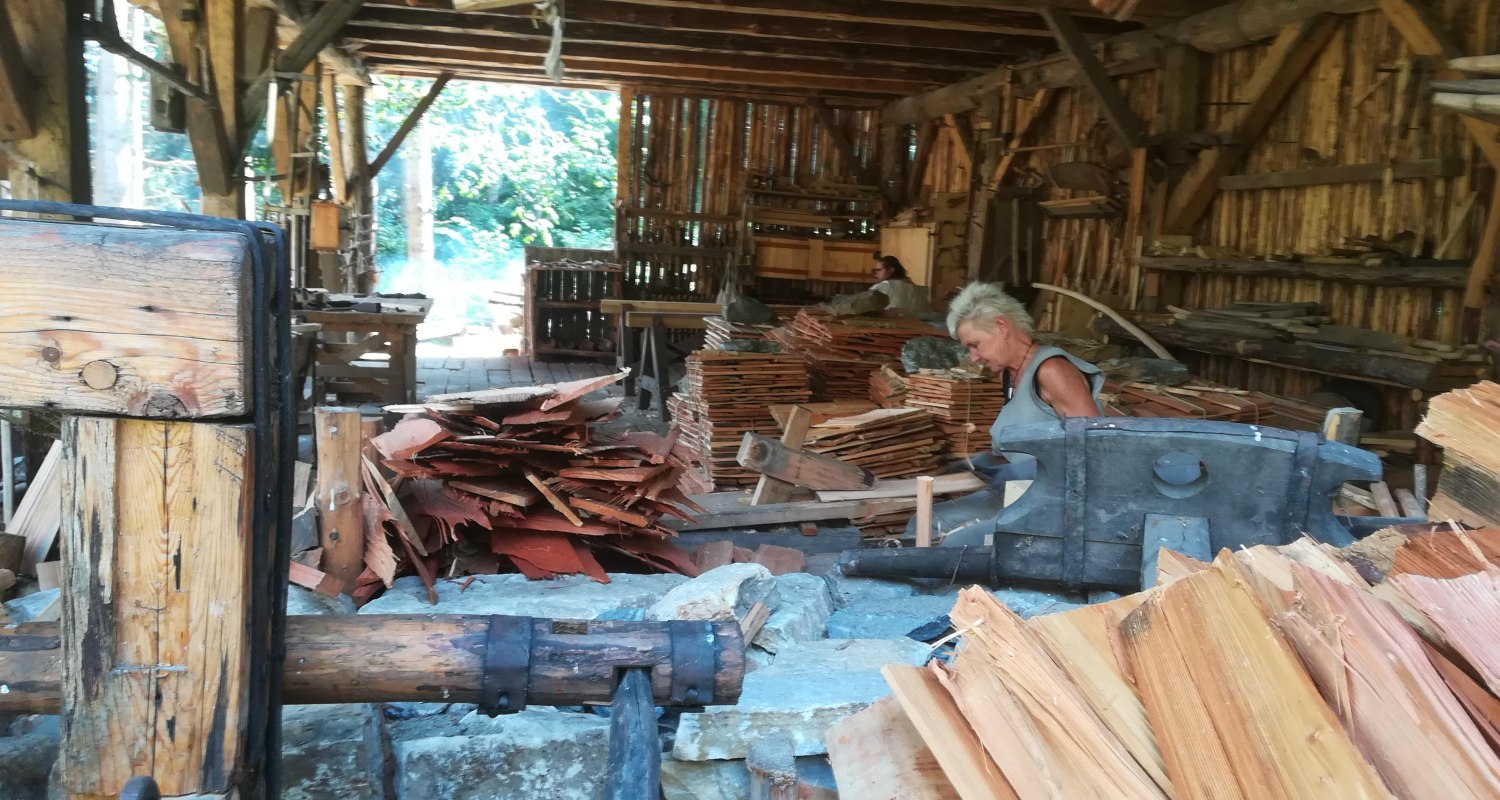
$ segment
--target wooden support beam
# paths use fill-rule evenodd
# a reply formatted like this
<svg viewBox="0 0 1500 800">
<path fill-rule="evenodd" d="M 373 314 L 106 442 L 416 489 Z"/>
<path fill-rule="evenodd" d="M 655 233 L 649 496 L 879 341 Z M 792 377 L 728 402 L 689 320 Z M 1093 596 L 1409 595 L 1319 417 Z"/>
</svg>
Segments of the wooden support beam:
<svg viewBox="0 0 1500 800">
<path fill-rule="evenodd" d="M 260 731 L 247 730 L 246 719 L 269 704 L 266 670 L 270 633 L 252 626 L 253 548 L 264 542 L 252 527 L 252 431 L 244 426 L 69 416 L 64 423 L 63 600 L 62 649 L 73 660 L 63 676 L 62 782 L 68 798 L 113 798 L 133 775 L 152 775 L 165 795 L 264 796 L 263 776 L 251 758 Z"/>
<path fill-rule="evenodd" d="M 298 198 L 308 199 L 315 189 L 312 168 L 315 157 L 304 154 L 311 153 L 316 135 L 319 84 L 318 65 L 313 61 L 301 80 L 292 81 L 286 89 L 278 94 L 276 119 L 272 139 L 272 149 L 278 181 L 284 202 L 293 206 Z M 330 147 L 335 138 L 330 131 Z"/>
<path fill-rule="evenodd" d="M 1274 261 L 1212 259 L 1186 257 L 1160 257 L 1150 256 L 1141 258 L 1142 266 L 1149 272 L 1251 277 L 1258 278 L 1283 278 L 1400 287 L 1417 287 L 1452 290 L 1463 289 L 1470 274 L 1470 269 L 1451 265 L 1455 262 L 1438 262 L 1422 261 L 1391 267 Z"/>
<path fill-rule="evenodd" d="M 1055 7 L 1044 7 L 1040 13 L 1056 37 L 1060 48 L 1074 63 L 1084 78 L 1086 85 L 1097 101 L 1104 116 L 1124 143 L 1131 148 L 1141 147 L 1144 143 L 1145 129 L 1141 121 L 1131 109 L 1129 103 L 1109 76 L 1070 14 Z"/>
<path fill-rule="evenodd" d="M 6 6 L 0 4 L 0 141 L 10 141 L 30 138 L 36 133 L 33 109 L 36 100 L 32 95 L 34 80 L 29 75 Z"/>
<path fill-rule="evenodd" d="M 94 413 L 196 418 L 242 414 L 248 411 L 248 320 L 244 315 L 249 293 L 248 245 L 240 235 L 129 227 L 96 227 L 75 223 L 8 219 L 0 228 L 0 284 L 6 288 L 0 292 L 0 406 L 65 408 Z"/>
<path fill-rule="evenodd" d="M 1486 291 L 1500 295 L 1490 282 L 1496 271 L 1496 262 L 1500 255 L 1500 173 L 1497 173 L 1492 191 L 1479 245 L 1465 285 L 1461 329 L 1464 342 L 1480 342 L 1481 321 L 1484 309 Z"/>
<path fill-rule="evenodd" d="M 1029 111 L 1024 120 L 1017 122 L 1015 130 L 1007 144 L 1009 148 L 1019 147 L 1050 109 L 1057 92 L 1050 89 L 1042 89 L 1033 98 L 1029 106 Z M 1009 149 L 1001 159 L 988 181 L 988 187 L 992 189 L 1000 185 L 1008 174 L 1018 155 L 1013 149 Z"/>
<path fill-rule="evenodd" d="M 1325 16 L 1306 20 L 1289 26 L 1279 35 L 1246 84 L 1243 94 L 1246 100 L 1218 129 L 1228 140 L 1217 149 L 1204 152 L 1173 192 L 1168 204 L 1167 218 L 1162 230 L 1168 233 L 1190 233 L 1208 209 L 1218 191 L 1219 181 L 1230 172 L 1269 125 L 1291 91 L 1312 63 L 1322 52 L 1340 24 L 1339 19 Z"/>
<path fill-rule="evenodd" d="M 1379 6 L 1392 25 L 1405 41 L 1414 54 L 1447 61 L 1465 55 L 1432 10 L 1423 0 L 1380 0 Z M 1500 142 L 1496 139 L 1500 132 L 1500 126 L 1494 122 L 1466 116 L 1462 119 L 1464 126 L 1493 168 L 1500 170 Z M 1436 73 L 1437 78 L 1463 78 L 1462 73 L 1445 67 Z"/>
<path fill-rule="evenodd" d="M 71 87 L 67 33 L 69 26 L 68 3 L 57 0 L 7 0 L 4 5 L 16 43 L 10 65 L 0 65 L 7 73 L 23 64 L 26 82 L 19 90 L 31 96 L 30 123 L 32 133 L 28 138 L 6 144 L 0 135 L 0 143 L 13 197 L 20 199 L 87 202 L 89 187 L 79 178 L 87 176 L 87 165 L 75 165 L 71 146 L 75 122 L 69 106 L 70 92 L 82 87 Z M 8 43 L 0 43 L 0 48 L 8 49 Z"/>
<path fill-rule="evenodd" d="M 444 73 L 437 78 L 425 94 L 405 119 L 390 140 L 370 165 L 368 171 L 369 179 L 373 180 L 396 153 L 404 140 L 420 122 L 425 113 L 435 101 L 452 77 L 451 73 Z"/>
<path fill-rule="evenodd" d="M 301 73 L 316 59 L 319 52 L 334 42 L 347 21 L 360 9 L 364 0 L 328 0 L 313 16 L 302 23 L 300 32 L 295 40 L 282 50 L 276 61 L 276 71 L 284 73 Z"/>
<path fill-rule="evenodd" d="M 333 72 L 325 69 L 322 76 L 320 92 L 324 123 L 324 129 L 327 134 L 330 156 L 330 170 L 335 202 L 343 203 L 347 202 L 347 183 L 349 175 L 346 164 L 345 149 L 344 122 L 339 115 L 339 93 Z"/>
<path fill-rule="evenodd" d="M 927 168 L 942 128 L 936 123 L 929 122 L 918 126 L 917 147 L 906 176 L 907 182 L 901 204 L 910 207 L 919 203 L 919 195 L 926 177 Z"/>
<path fill-rule="evenodd" d="M 608 778 L 603 800 L 643 800 L 660 797 L 661 745 L 652 689 L 652 672 L 644 667 L 623 670 L 611 704 L 608 762 Z"/>
<path fill-rule="evenodd" d="M 205 213 L 209 213 L 209 205 L 213 203 L 212 211 L 240 217 L 231 198 L 243 188 L 234 178 L 230 155 L 235 149 L 226 120 L 233 118 L 225 111 L 200 98 L 188 96 L 186 100 L 188 134 L 198 172 L 198 180 L 204 196 Z M 204 41 L 210 48 L 214 42 L 208 41 L 203 18 L 208 9 L 189 5 L 187 0 L 159 0 L 161 15 L 166 30 L 171 60 L 182 67 L 187 76 L 212 76 L 216 65 L 225 59 L 204 61 Z M 227 13 L 230 19 L 219 21 L 233 32 L 235 14 L 216 5 L 221 15 Z M 218 98 L 211 81 L 206 85 L 200 82 L 200 87 L 211 97 Z M 230 109 L 238 105 L 238 94 L 232 94 Z M 237 65 L 240 59 L 231 56 L 227 63 Z"/>
<path fill-rule="evenodd" d="M 737 455 L 737 463 L 742 467 L 763 474 L 767 474 L 792 484 L 815 490 L 850 489 L 867 489 L 875 484 L 875 476 L 868 470 L 832 457 L 786 447 L 774 439 L 747 431 Z"/>
<path fill-rule="evenodd" d="M 1393 180 L 1408 180 L 1436 177 L 1455 177 L 1468 171 L 1463 158 L 1432 158 L 1414 161 L 1317 167 L 1270 173 L 1225 176 L 1219 180 L 1220 191 L 1241 191 L 1351 183 L 1379 183 L 1389 178 Z"/>
<path fill-rule="evenodd" d="M 838 155 L 842 175 L 856 177 L 858 161 L 853 144 L 844 128 L 839 124 L 832 109 L 820 98 L 811 98 L 807 104 L 814 112 L 821 126 L 827 133 Z"/>
<path fill-rule="evenodd" d="M 784 503 L 790 500 L 794 485 L 763 473 L 759 478 L 751 499 L 750 505 L 763 505 Z M 792 409 L 787 419 L 780 442 L 785 448 L 800 449 L 805 442 L 812 420 L 812 412 L 804 406 L 798 405 Z"/>
<path fill-rule="evenodd" d="M 905 196 L 905 182 L 903 176 L 903 169 L 906 163 L 907 127 L 890 124 L 882 124 L 879 131 L 880 165 L 880 185 L 888 210 L 892 210 L 899 206 Z"/>
<path fill-rule="evenodd" d="M 362 503 L 361 415 L 358 409 L 324 407 L 315 410 L 318 509 L 321 523 L 320 544 L 323 549 L 322 570 L 339 582 L 345 594 L 352 592 L 364 567 L 365 521 Z"/>
</svg>

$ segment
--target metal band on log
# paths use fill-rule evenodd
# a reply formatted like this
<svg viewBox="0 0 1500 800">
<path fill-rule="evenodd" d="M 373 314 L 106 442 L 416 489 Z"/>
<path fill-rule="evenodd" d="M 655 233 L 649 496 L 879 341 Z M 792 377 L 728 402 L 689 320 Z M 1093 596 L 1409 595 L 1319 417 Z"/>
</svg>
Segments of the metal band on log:
<svg viewBox="0 0 1500 800">
<path fill-rule="evenodd" d="M 316 704 L 401 701 L 483 703 L 492 617 L 460 615 L 364 615 L 356 616 L 293 616 L 287 622 L 283 703 Z M 507 705 L 553 705 L 610 704 L 619 672 L 630 667 L 649 668 L 654 704 L 664 706 L 736 703 L 744 677 L 744 646 L 737 622 L 672 623 L 530 619 L 530 644 L 524 698 L 510 698 Z M 23 625 L 16 634 L 0 635 L 0 713 L 60 713 L 62 662 L 58 623 Z"/>
</svg>

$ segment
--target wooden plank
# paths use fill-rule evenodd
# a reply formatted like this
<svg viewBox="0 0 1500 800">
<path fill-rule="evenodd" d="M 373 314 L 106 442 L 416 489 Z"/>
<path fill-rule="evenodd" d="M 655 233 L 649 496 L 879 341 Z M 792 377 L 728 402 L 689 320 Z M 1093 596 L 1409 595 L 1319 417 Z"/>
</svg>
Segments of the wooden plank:
<svg viewBox="0 0 1500 800">
<path fill-rule="evenodd" d="M 248 305 L 249 279 L 247 243 L 238 234 L 86 225 L 7 218 L 0 220 L 0 285 L 7 287 L 0 295 L 0 406 L 49 408 L 56 411 L 190 418 L 248 413 L 248 323 L 243 310 Z M 57 287 L 68 286 L 67 313 L 59 311 Z"/>
<path fill-rule="evenodd" d="M 319 407 L 315 412 L 317 494 L 320 525 L 320 545 L 323 549 L 322 569 L 342 585 L 346 593 L 352 592 L 364 567 L 364 515 L 361 497 L 363 491 L 361 413 L 357 408 Z"/>
<path fill-rule="evenodd" d="M 268 631 L 253 629 L 250 611 L 255 582 L 250 565 L 258 537 L 252 533 L 252 431 L 245 426 L 73 417 L 64 422 L 63 650 L 71 663 L 63 678 L 62 781 L 68 796 L 78 798 L 114 797 L 132 775 L 153 775 L 164 795 L 261 796 L 257 769 L 247 761 L 259 732 L 246 730 L 246 720 L 268 702 L 264 685 L 252 677 L 266 666 Z"/>
<path fill-rule="evenodd" d="M 882 668 L 882 674 L 913 727 L 937 760 L 949 782 L 962 800 L 1018 800 L 1019 796 L 987 753 L 977 735 L 948 692 L 944 690 L 936 674 L 928 668 L 888 665 Z"/>
<path fill-rule="evenodd" d="M 1049 655 L 1040 639 L 1012 612 L 982 588 L 963 589 L 950 616 L 956 629 L 964 634 L 952 666 L 934 670 L 976 732 L 985 749 L 1022 797 L 1071 797 L 1162 798 L 1166 796 L 1090 706 L 1083 693 Z"/>
<path fill-rule="evenodd" d="M 1282 636 L 1267 622 L 1249 588 L 1218 566 L 1163 586 L 1126 618 L 1120 629 L 1135 681 L 1156 734 L 1176 798 L 1323 798 L 1329 786 L 1338 786 L 1341 796 L 1379 798 L 1390 796 L 1371 766 L 1364 760 Z"/>
<path fill-rule="evenodd" d="M 692 523 L 667 517 L 658 523 L 664 527 L 679 531 L 702 531 L 788 524 L 792 523 L 850 519 L 911 510 L 915 508 L 915 500 L 910 498 L 834 501 L 805 501 L 763 506 L 749 506 L 747 494 L 739 492 L 725 492 L 711 495 L 695 495 L 690 499 L 709 510 Z"/>
<path fill-rule="evenodd" d="M 915 479 L 917 483 L 917 503 L 915 515 L 916 524 L 915 543 L 916 547 L 928 547 L 932 546 L 933 520 L 933 508 L 934 480 L 933 476 L 920 476 Z"/>
<path fill-rule="evenodd" d="M 55 441 L 30 481 L 26 492 L 17 506 L 7 531 L 12 534 L 24 537 L 26 544 L 19 568 L 25 574 L 36 574 L 37 565 L 47 558 L 60 531 L 62 519 L 62 444 Z"/>
<path fill-rule="evenodd" d="M 780 441 L 783 446 L 794 449 L 802 448 L 813 420 L 813 415 L 810 409 L 799 405 L 792 408 L 783 426 L 783 433 Z M 794 485 L 769 475 L 761 474 L 751 498 L 751 505 L 764 505 L 782 503 L 790 500 Z"/>
<path fill-rule="evenodd" d="M 1208 259 L 1199 258 L 1147 256 L 1140 259 L 1141 266 L 1149 272 L 1166 272 L 1266 278 L 1284 278 L 1365 284 L 1395 287 L 1414 287 L 1448 289 L 1464 289 L 1470 271 L 1469 267 L 1449 266 L 1455 262 L 1415 261 L 1399 267 L 1385 267 L 1278 261 Z"/>
<path fill-rule="evenodd" d="M 1219 148 L 1200 154 L 1197 161 L 1171 195 L 1163 231 L 1169 233 L 1190 233 L 1208 209 L 1217 193 L 1220 179 L 1229 173 L 1269 125 L 1289 94 L 1315 59 L 1320 55 L 1340 23 L 1335 17 L 1316 17 L 1287 26 L 1278 36 L 1246 84 L 1242 96 L 1247 99 L 1218 129 L 1234 142 L 1222 144 Z"/>
<path fill-rule="evenodd" d="M 824 738 L 841 795 L 862 798 L 902 798 L 906 800 L 960 800 L 960 795 L 946 776 L 934 753 L 925 743 L 895 697 L 887 697 L 830 727 Z"/>
<path fill-rule="evenodd" d="M 1316 167 L 1268 173 L 1224 176 L 1219 182 L 1219 191 L 1242 191 L 1353 183 L 1379 183 L 1389 178 L 1393 180 L 1408 180 L 1437 177 L 1455 177 L 1466 173 L 1467 166 L 1463 159 L 1450 157 L 1398 162 L 1394 164 L 1380 163 Z"/>
<path fill-rule="evenodd" d="M 1077 67 L 1105 117 L 1124 143 L 1132 149 L 1144 145 L 1144 126 L 1096 56 L 1092 48 L 1068 12 L 1053 6 L 1044 6 L 1038 10 L 1056 38 L 1060 48 Z"/>
<path fill-rule="evenodd" d="M 868 470 L 824 455 L 783 446 L 780 442 L 760 434 L 746 432 L 736 459 L 739 466 L 800 486 L 816 490 L 869 488 L 875 484 L 875 475 Z"/>
<path fill-rule="evenodd" d="M 821 502 L 910 498 L 916 498 L 918 490 L 917 478 L 885 480 L 878 481 L 873 488 L 866 490 L 842 491 L 821 491 L 816 494 Z M 985 482 L 970 471 L 945 475 L 934 476 L 934 493 L 938 495 L 957 494 L 971 492 L 984 488 Z"/>
</svg>

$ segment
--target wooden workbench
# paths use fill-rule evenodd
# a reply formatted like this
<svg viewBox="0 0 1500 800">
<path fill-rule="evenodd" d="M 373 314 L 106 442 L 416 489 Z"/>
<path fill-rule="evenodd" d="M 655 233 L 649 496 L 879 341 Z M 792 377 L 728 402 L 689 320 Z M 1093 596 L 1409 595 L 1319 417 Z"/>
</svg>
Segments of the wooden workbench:
<svg viewBox="0 0 1500 800">
<path fill-rule="evenodd" d="M 333 393 L 340 404 L 357 405 L 363 403 L 400 404 L 416 402 L 416 327 L 427 318 L 433 303 L 431 299 L 384 297 L 380 295 L 333 294 L 326 297 L 332 302 L 379 303 L 380 311 L 357 311 L 350 308 L 302 308 L 293 313 L 303 321 L 323 326 L 313 366 L 315 400 L 322 403 L 325 393 Z"/>
</svg>

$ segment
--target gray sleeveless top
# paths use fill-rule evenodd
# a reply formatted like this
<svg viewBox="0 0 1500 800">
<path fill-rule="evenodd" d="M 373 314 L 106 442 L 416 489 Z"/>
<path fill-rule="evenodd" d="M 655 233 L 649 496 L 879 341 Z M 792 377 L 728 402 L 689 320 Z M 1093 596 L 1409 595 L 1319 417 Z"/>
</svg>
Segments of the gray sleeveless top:
<svg viewBox="0 0 1500 800">
<path fill-rule="evenodd" d="M 1103 373 L 1097 366 L 1078 358 L 1055 346 L 1045 345 L 1038 348 L 1013 385 L 1012 397 L 1007 400 L 991 429 L 992 449 L 1013 463 L 1034 459 L 1029 454 L 999 451 L 999 440 L 1001 431 L 1008 426 L 1059 420 L 1058 414 L 1038 393 L 1035 378 L 1036 372 L 1042 363 L 1054 357 L 1065 358 L 1082 372 L 1088 382 L 1097 408 L 1099 395 L 1105 381 Z"/>
</svg>

